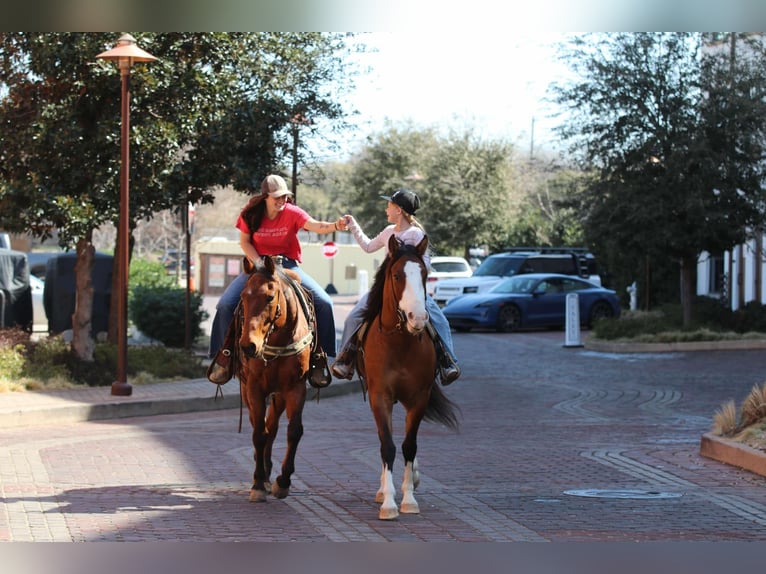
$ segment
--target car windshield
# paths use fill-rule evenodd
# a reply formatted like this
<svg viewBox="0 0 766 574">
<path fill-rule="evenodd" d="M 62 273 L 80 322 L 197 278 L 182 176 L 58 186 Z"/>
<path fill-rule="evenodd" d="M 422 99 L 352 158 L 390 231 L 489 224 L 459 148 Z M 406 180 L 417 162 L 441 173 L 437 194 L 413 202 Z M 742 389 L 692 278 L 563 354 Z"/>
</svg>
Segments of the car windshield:
<svg viewBox="0 0 766 574">
<path fill-rule="evenodd" d="M 512 257 L 488 257 L 477 269 L 474 273 L 474 276 L 511 276 L 515 274 L 523 260 L 522 258 Z"/>
<path fill-rule="evenodd" d="M 539 280 L 523 275 L 519 275 L 505 279 L 493 287 L 490 291 L 494 293 L 530 293 L 534 287 L 538 284 Z"/>
<path fill-rule="evenodd" d="M 466 265 L 459 262 L 447 261 L 442 261 L 440 262 L 432 262 L 432 270 L 438 272 L 462 272 L 466 271 Z"/>
</svg>

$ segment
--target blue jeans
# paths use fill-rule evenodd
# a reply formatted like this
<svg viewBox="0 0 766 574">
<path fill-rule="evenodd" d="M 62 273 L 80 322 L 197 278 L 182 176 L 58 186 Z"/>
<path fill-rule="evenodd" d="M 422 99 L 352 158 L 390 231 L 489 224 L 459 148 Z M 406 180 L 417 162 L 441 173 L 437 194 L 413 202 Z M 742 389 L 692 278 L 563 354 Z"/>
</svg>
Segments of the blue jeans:
<svg viewBox="0 0 766 574">
<path fill-rule="evenodd" d="M 457 362 L 453 348 L 453 344 L 449 324 L 441 309 L 432 298 L 430 295 L 426 295 L 426 309 L 429 315 L 429 320 L 451 356 Z M 362 295 L 348 315 L 344 323 L 343 333 L 340 348 L 341 353 L 344 351 L 350 339 L 362 325 L 364 313 L 367 305 L 368 292 Z"/>
<path fill-rule="evenodd" d="M 334 357 L 336 353 L 336 338 L 333 306 L 332 299 L 318 283 L 301 269 L 295 261 L 285 258 L 282 266 L 287 269 L 292 269 L 300 275 L 302 285 L 308 289 L 313 295 L 317 324 L 319 344 L 329 357 Z M 209 358 L 214 358 L 223 344 L 228 327 L 233 318 L 235 310 L 240 300 L 240 296 L 249 276 L 247 273 L 240 273 L 229 285 L 219 299 L 211 329 L 209 353 Z"/>
</svg>

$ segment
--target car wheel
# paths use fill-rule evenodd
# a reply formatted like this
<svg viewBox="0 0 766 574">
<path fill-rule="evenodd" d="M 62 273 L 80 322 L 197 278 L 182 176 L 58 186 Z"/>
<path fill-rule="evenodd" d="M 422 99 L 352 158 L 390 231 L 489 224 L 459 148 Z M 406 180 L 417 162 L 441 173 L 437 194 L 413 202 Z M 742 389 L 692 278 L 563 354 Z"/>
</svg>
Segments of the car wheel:
<svg viewBox="0 0 766 574">
<path fill-rule="evenodd" d="M 588 328 L 593 328 L 594 324 L 599 320 L 605 318 L 611 318 L 614 314 L 611 306 L 607 303 L 603 301 L 598 301 L 592 306 L 590 314 L 588 324 Z"/>
<path fill-rule="evenodd" d="M 518 307 L 514 305 L 509 305 L 499 310 L 497 321 L 497 332 L 511 332 L 517 330 L 521 323 L 521 313 Z"/>
</svg>

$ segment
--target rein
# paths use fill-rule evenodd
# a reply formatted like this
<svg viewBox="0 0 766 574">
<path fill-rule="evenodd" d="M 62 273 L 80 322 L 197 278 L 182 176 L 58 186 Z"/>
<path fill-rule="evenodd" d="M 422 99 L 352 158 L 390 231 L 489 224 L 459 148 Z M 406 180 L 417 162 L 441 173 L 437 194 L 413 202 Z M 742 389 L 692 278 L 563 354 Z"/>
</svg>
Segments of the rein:
<svg viewBox="0 0 766 574">
<path fill-rule="evenodd" d="M 297 355 L 307 347 L 313 343 L 314 339 L 313 330 L 309 329 L 308 333 L 299 340 L 283 346 L 270 345 L 266 342 L 272 334 L 276 327 L 276 322 L 281 314 L 281 307 L 278 301 L 276 312 L 271 322 L 269 329 L 264 338 L 264 345 L 254 358 L 263 360 L 265 366 L 271 360 L 277 358 Z M 311 324 L 311 319 L 307 303 L 301 298 L 300 287 L 290 277 L 280 271 L 279 276 L 295 292 L 300 303 L 307 321 Z M 278 294 L 285 298 L 283 290 L 279 290 Z"/>
</svg>

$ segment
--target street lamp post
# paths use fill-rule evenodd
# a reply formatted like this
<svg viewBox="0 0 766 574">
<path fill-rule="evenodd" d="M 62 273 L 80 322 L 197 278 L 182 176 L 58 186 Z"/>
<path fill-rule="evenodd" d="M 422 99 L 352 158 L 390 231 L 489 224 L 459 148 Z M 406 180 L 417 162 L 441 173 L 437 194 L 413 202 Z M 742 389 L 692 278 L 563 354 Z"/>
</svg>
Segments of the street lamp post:
<svg viewBox="0 0 766 574">
<path fill-rule="evenodd" d="M 129 34 L 123 34 L 113 49 L 98 54 L 96 58 L 114 61 L 118 64 L 121 74 L 121 156 L 119 220 L 117 241 L 118 247 L 117 259 L 118 277 L 117 341 L 118 347 L 116 380 L 112 383 L 111 394 L 121 396 L 131 396 L 133 387 L 127 382 L 127 306 L 129 255 L 129 146 L 130 104 L 130 69 L 135 62 L 148 62 L 158 59 L 136 46 L 136 39 Z"/>
</svg>

